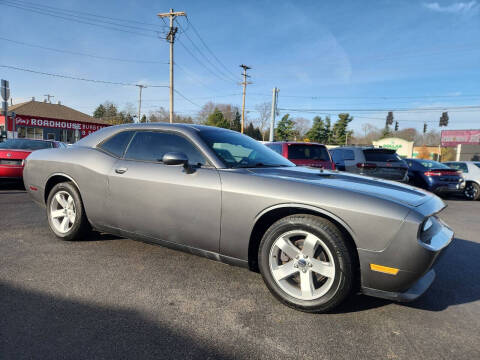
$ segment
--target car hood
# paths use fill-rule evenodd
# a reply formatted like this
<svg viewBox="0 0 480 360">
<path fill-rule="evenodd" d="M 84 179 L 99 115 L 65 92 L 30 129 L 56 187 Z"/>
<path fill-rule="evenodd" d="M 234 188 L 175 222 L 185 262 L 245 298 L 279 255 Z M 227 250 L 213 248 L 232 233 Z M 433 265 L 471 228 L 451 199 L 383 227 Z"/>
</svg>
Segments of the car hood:
<svg viewBox="0 0 480 360">
<path fill-rule="evenodd" d="M 252 173 L 261 176 L 306 183 L 348 191 L 371 195 L 376 197 L 390 200 L 411 206 L 418 206 L 431 199 L 433 195 L 421 189 L 392 181 L 341 172 L 324 170 L 313 169 L 304 167 L 291 167 L 287 168 L 260 168 L 248 169 Z"/>
</svg>

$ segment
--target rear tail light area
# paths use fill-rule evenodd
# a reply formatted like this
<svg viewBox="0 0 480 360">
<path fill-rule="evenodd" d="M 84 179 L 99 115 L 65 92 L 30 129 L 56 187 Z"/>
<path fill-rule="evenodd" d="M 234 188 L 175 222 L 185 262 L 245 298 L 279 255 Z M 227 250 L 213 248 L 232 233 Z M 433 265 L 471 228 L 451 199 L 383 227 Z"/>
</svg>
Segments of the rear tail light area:
<svg viewBox="0 0 480 360">
<path fill-rule="evenodd" d="M 427 171 L 423 173 L 425 174 L 423 175 L 428 176 L 438 176 L 459 175 L 461 174 L 457 171 Z"/>
<path fill-rule="evenodd" d="M 359 168 L 364 169 L 373 169 L 377 167 L 377 165 L 373 163 L 358 163 L 355 165 Z"/>
</svg>

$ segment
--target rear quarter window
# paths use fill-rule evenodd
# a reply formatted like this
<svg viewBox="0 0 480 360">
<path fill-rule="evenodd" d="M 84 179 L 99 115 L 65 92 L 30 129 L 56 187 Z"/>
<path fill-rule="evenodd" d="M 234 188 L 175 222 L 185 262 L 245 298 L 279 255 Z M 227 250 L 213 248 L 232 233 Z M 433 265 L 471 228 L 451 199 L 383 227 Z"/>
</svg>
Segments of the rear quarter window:
<svg viewBox="0 0 480 360">
<path fill-rule="evenodd" d="M 99 145 L 99 148 L 103 150 L 108 153 L 117 157 L 122 157 L 128 144 L 130 141 L 135 131 L 124 131 L 116 134 Z"/>
<path fill-rule="evenodd" d="M 318 145 L 309 145 L 297 144 L 288 145 L 288 159 L 299 160 L 305 159 L 309 160 L 326 161 L 330 161 L 328 150 L 324 146 Z"/>
<path fill-rule="evenodd" d="M 264 144 L 272 150 L 276 152 L 281 155 L 282 155 L 282 144 Z"/>
</svg>

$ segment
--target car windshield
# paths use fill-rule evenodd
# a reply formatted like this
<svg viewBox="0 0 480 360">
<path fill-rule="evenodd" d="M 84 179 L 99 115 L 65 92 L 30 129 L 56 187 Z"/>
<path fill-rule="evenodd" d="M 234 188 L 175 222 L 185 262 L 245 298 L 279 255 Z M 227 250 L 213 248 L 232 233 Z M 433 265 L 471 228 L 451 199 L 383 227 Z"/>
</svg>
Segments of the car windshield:
<svg viewBox="0 0 480 360">
<path fill-rule="evenodd" d="M 288 158 L 294 160 L 304 160 L 302 159 L 310 160 L 327 161 L 331 161 L 327 150 L 324 146 L 320 145 L 298 144 L 288 144 Z"/>
<path fill-rule="evenodd" d="M 474 163 L 475 165 L 476 166 L 480 168 L 480 162 L 476 162 Z"/>
<path fill-rule="evenodd" d="M 450 167 L 442 163 L 436 161 L 430 160 L 419 160 L 419 163 L 424 167 L 430 169 L 451 169 Z"/>
<path fill-rule="evenodd" d="M 296 165 L 283 157 L 266 146 L 253 139 L 248 136 L 232 131 L 210 130 L 201 130 L 200 136 L 225 164 L 228 168 L 271 167 L 290 167 Z"/>
<path fill-rule="evenodd" d="M 8 139 L 5 141 L 0 143 L 0 149 L 7 149 L 30 150 L 35 150 L 52 148 L 54 143 L 47 141 L 32 140 L 24 139 Z"/>
<path fill-rule="evenodd" d="M 394 151 L 390 150 L 374 149 L 370 149 L 368 150 L 364 150 L 363 152 L 365 156 L 366 161 L 369 162 L 385 162 L 400 161 L 402 160 L 400 156 Z"/>
</svg>

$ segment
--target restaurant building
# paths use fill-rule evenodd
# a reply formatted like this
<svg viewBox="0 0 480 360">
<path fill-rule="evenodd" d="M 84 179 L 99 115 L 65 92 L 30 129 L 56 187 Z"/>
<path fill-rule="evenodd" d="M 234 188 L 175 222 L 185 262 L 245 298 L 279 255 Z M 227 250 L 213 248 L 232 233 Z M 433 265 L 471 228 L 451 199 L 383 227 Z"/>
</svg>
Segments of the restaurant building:
<svg viewBox="0 0 480 360">
<path fill-rule="evenodd" d="M 54 104 L 46 102 L 38 102 L 33 99 L 30 101 L 9 106 L 9 112 L 13 112 L 16 114 L 15 118 L 9 117 L 7 123 L 6 129 L 8 138 L 23 138 L 34 139 L 55 140 L 67 143 L 73 143 L 93 132 L 109 125 L 106 121 L 92 117 L 69 107 L 65 106 L 60 103 Z M 5 117 L 0 115 L 0 127 L 5 128 Z"/>
</svg>

